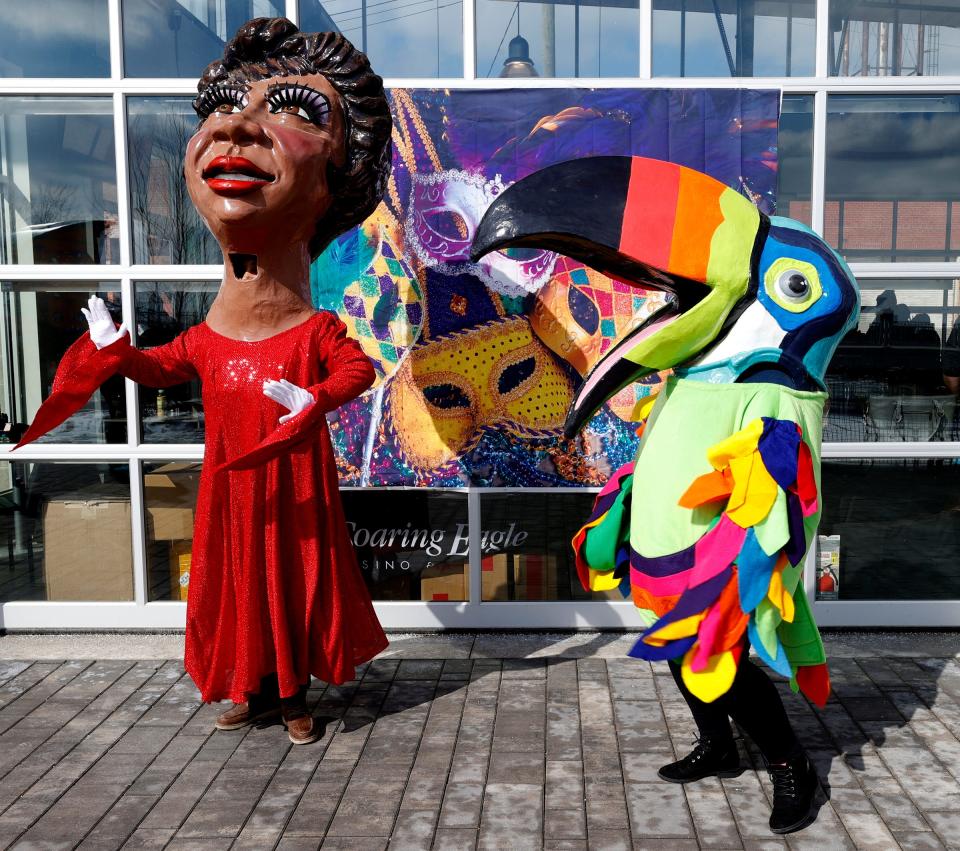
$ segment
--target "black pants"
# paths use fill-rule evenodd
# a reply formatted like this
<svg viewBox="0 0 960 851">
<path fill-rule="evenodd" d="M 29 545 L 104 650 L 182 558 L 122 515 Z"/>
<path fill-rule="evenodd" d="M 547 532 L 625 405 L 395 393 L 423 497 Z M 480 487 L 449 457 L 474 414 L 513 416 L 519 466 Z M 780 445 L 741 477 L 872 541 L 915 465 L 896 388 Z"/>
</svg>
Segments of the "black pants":
<svg viewBox="0 0 960 851">
<path fill-rule="evenodd" d="M 743 731 L 748 734 L 769 763 L 781 763 L 796 755 L 801 748 L 791 726 L 778 691 L 768 676 L 748 659 L 748 650 L 744 649 L 735 679 L 727 693 L 711 703 L 705 703 L 691 693 L 682 680 L 680 664 L 670 661 L 670 668 L 676 683 L 692 713 L 701 737 L 722 745 L 727 742 L 733 745 L 733 737 L 728 718 L 732 718 Z"/>
</svg>

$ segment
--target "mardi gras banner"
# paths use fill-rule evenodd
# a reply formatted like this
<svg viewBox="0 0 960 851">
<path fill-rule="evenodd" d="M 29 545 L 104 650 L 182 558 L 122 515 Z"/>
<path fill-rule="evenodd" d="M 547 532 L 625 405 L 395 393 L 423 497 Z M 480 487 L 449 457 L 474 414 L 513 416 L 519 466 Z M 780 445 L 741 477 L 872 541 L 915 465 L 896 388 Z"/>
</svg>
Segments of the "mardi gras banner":
<svg viewBox="0 0 960 851">
<path fill-rule="evenodd" d="M 566 411 L 583 377 L 609 347 L 662 303 L 663 295 L 618 282 L 550 251 L 527 249 L 496 252 L 472 264 L 468 253 L 476 226 L 490 202 L 514 181 L 553 163 L 594 155 L 641 155 L 674 162 L 706 173 L 742 192 L 768 214 L 774 211 L 779 93 L 775 91 L 591 89 L 564 88 L 484 91 L 392 90 L 394 165 L 385 200 L 367 223 L 336 240 L 310 269 L 315 305 L 337 312 L 374 362 L 378 378 L 373 390 L 331 415 L 331 426 L 341 479 L 344 485 L 491 486 L 577 486 L 599 484 L 636 452 L 635 409 L 659 385 L 659 376 L 626 389 L 601 410 L 577 439 L 565 441 L 560 434 Z"/>
</svg>

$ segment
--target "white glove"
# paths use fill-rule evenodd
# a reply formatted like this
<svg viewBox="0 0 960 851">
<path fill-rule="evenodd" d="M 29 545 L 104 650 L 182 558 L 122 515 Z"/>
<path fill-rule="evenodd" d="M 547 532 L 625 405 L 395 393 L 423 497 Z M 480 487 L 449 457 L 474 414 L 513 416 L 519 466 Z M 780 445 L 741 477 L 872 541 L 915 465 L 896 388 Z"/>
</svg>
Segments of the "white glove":
<svg viewBox="0 0 960 851">
<path fill-rule="evenodd" d="M 103 300 L 96 296 L 91 296 L 88 301 L 88 309 L 80 308 L 88 323 L 91 338 L 98 350 L 110 345 L 120 339 L 127 331 L 125 324 L 116 326 Z"/>
<path fill-rule="evenodd" d="M 306 390 L 285 380 L 285 378 L 278 381 L 268 380 L 264 382 L 263 387 L 264 395 L 281 405 L 289 409 L 290 413 L 280 417 L 279 421 L 282 425 L 317 402 L 312 394 Z"/>
</svg>

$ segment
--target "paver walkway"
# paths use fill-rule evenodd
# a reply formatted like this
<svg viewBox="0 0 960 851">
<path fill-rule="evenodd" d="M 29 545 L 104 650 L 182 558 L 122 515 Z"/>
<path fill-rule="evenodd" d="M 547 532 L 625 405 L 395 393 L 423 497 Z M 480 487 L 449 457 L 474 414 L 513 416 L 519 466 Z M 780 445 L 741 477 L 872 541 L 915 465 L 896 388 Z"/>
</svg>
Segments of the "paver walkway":
<svg viewBox="0 0 960 851">
<path fill-rule="evenodd" d="M 315 681 L 310 698 L 326 732 L 317 745 L 293 748 L 279 725 L 228 733 L 211 731 L 217 707 L 203 706 L 177 659 L 180 638 L 5 636 L 0 643 L 0 846 L 21 849 L 117 848 L 222 849 L 540 849 L 939 848 L 960 846 L 960 634 L 834 636 L 828 639 L 836 695 L 822 713 L 790 694 L 786 703 L 797 730 L 818 764 L 829 797 L 814 826 L 783 841 L 767 832 L 770 788 L 765 773 L 752 770 L 733 780 L 708 780 L 682 788 L 656 780 L 657 766 L 690 749 L 693 727 L 666 668 L 623 657 L 633 639 L 619 634 L 394 636 L 390 650 L 364 668 L 356 681 L 336 688 Z M 138 649 L 139 660 L 118 659 L 130 645 Z M 759 767 L 756 754 L 745 748 L 743 756 Z"/>
</svg>

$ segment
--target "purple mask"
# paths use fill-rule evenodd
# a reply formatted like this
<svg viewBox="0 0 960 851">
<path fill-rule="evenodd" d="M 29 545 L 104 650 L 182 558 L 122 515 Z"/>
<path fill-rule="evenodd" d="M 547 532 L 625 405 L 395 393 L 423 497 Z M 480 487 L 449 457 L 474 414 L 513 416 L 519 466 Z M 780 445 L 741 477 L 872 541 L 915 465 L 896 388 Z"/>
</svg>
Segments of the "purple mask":
<svg viewBox="0 0 960 851">
<path fill-rule="evenodd" d="M 488 206 L 505 188 L 499 174 L 489 181 L 481 175 L 459 170 L 449 170 L 428 174 L 414 173 L 405 230 L 408 244 L 424 264 L 444 274 L 452 275 L 468 273 L 477 276 L 491 289 L 506 296 L 521 296 L 535 292 L 548 280 L 557 257 L 555 253 L 539 249 L 512 249 L 502 252 L 492 252 L 475 264 L 469 261 L 470 244 L 479 222 Z"/>
</svg>

